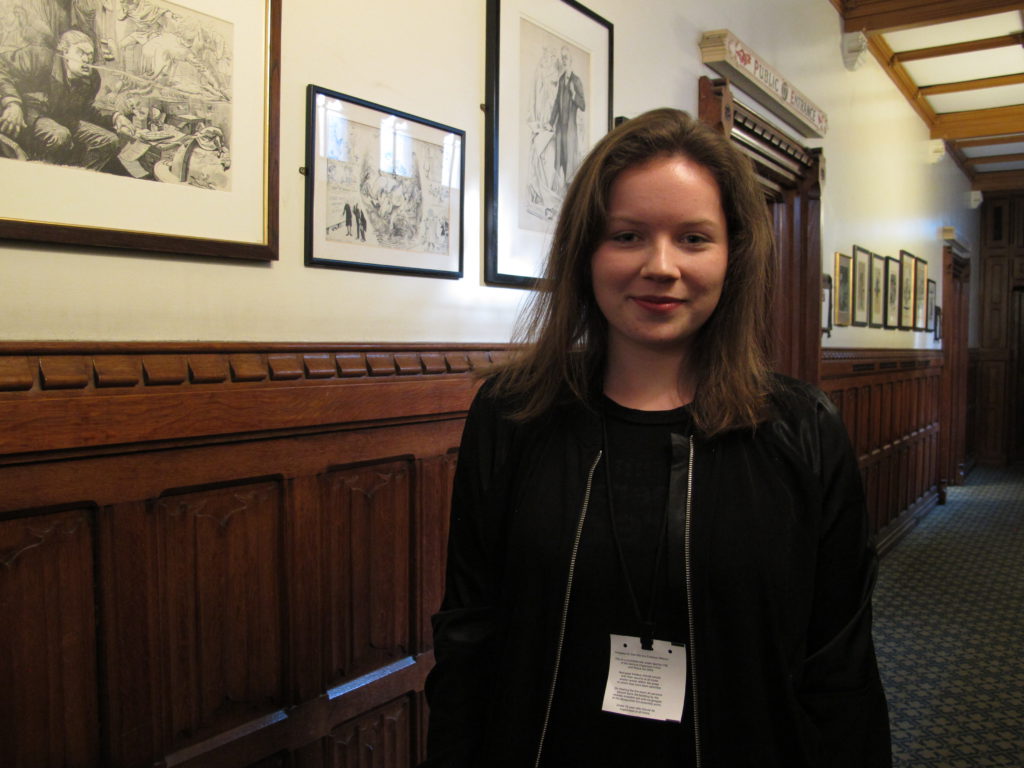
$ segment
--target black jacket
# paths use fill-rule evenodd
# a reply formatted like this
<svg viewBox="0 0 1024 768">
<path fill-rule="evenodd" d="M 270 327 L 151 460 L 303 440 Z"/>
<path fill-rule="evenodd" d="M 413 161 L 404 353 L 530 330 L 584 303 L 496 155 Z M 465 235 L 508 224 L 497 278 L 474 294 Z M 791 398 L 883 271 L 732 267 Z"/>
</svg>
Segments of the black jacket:
<svg viewBox="0 0 1024 768">
<path fill-rule="evenodd" d="M 832 403 L 815 387 L 778 377 L 773 418 L 754 430 L 738 430 L 706 439 L 696 438 L 690 538 L 693 619 L 690 678 L 703 768 L 874 768 L 891 765 L 887 711 L 871 640 L 871 593 L 878 564 L 869 538 L 860 476 L 846 433 Z M 521 424 L 505 417 L 509 405 L 496 400 L 486 383 L 473 403 L 465 427 L 455 479 L 444 603 L 433 621 L 436 664 L 426 683 L 430 717 L 427 767 L 534 766 L 545 723 L 564 611 L 569 568 L 591 473 L 600 461 L 600 417 L 581 403 L 568 404 L 535 421 Z M 677 541 L 684 535 L 683 514 L 672 516 Z"/>
</svg>

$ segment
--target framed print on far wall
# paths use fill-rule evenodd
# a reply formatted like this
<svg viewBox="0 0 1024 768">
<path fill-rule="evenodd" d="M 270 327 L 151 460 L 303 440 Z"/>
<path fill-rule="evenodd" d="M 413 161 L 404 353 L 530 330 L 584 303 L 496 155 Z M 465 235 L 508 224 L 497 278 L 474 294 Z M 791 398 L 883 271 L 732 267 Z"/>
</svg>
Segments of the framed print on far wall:
<svg viewBox="0 0 1024 768">
<path fill-rule="evenodd" d="M 613 25 L 575 0 L 488 0 L 487 19 L 485 150 L 485 282 L 492 284 L 532 287 L 541 274 L 552 232 L 568 183 L 586 152 L 612 127 Z"/>
<path fill-rule="evenodd" d="M 306 204 L 305 261 L 306 265 L 451 278 L 462 277 L 462 226 L 465 137 L 464 131 L 309 84 L 307 90 Z"/>
<path fill-rule="evenodd" d="M 885 318 L 884 322 L 887 329 L 899 329 L 900 287 L 900 279 L 901 265 L 898 259 L 891 257 L 886 257 L 885 262 Z"/>
<path fill-rule="evenodd" d="M 855 326 L 864 326 L 868 324 L 870 305 L 869 275 L 870 271 L 870 252 L 856 244 L 853 248 L 853 296 L 851 324 Z"/>
<path fill-rule="evenodd" d="M 906 251 L 900 250 L 900 299 L 899 328 L 903 330 L 913 330 L 914 322 L 914 294 L 916 257 Z"/>
<path fill-rule="evenodd" d="M 835 315 L 834 322 L 835 326 L 849 326 L 851 322 L 851 312 L 853 297 L 853 276 L 852 257 L 836 252 L 835 257 L 835 277 L 833 282 Z"/>
<path fill-rule="evenodd" d="M 147 22 L 125 3 L 74 3 L 92 8 L 75 29 L 80 41 L 71 45 L 100 63 L 88 69 L 94 98 L 48 114 L 46 104 L 66 99 L 59 87 L 73 58 L 58 56 L 49 29 L 33 28 L 41 63 L 51 56 L 58 79 L 11 78 L 11 97 L 29 99 L 34 111 L 50 118 L 72 136 L 66 147 L 50 147 L 30 127 L 0 137 L 0 238 L 130 250 L 265 261 L 278 259 L 278 162 L 281 0 L 227 3 L 210 0 L 163 0 L 149 8 L 161 18 Z M 5 3 L 40 19 L 49 18 L 49 7 L 70 5 L 40 0 Z M 5 44 L 27 50 L 28 27 L 8 34 Z M 154 55 L 162 68 L 154 74 Z M 103 40 L 101 51 L 91 41 Z M 152 33 L 143 40 L 143 26 Z"/>
<path fill-rule="evenodd" d="M 930 331 L 935 331 L 936 288 L 936 281 L 929 279 L 927 282 L 927 304 L 926 308 L 927 318 L 927 325 L 925 330 Z"/>
<path fill-rule="evenodd" d="M 879 328 L 884 326 L 886 305 L 885 300 L 885 258 L 877 254 L 872 253 L 870 271 L 870 301 L 869 326 Z"/>
<path fill-rule="evenodd" d="M 914 330 L 923 331 L 927 329 L 927 276 L 928 266 L 926 260 L 919 258 L 915 258 L 914 317 Z"/>
</svg>

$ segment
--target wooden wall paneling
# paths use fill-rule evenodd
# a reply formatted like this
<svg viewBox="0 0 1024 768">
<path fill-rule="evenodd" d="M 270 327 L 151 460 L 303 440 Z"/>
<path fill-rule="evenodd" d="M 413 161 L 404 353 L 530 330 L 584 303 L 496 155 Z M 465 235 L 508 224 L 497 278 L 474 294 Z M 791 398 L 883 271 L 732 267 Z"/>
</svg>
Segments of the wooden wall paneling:
<svg viewBox="0 0 1024 768">
<path fill-rule="evenodd" d="M 982 350 L 979 358 L 978 371 L 978 406 L 977 457 L 980 462 L 1000 465 L 1007 462 L 1005 406 L 1007 397 L 1007 381 L 1009 369 L 1009 354 L 1007 350 Z"/>
<path fill-rule="evenodd" d="M 286 500 L 285 570 L 288 575 L 286 607 L 287 615 L 287 658 L 290 665 L 286 676 L 289 705 L 315 698 L 323 689 L 324 650 L 325 586 L 322 576 L 327 556 L 325 549 L 322 490 L 320 478 L 315 474 L 304 474 L 286 480 Z"/>
<path fill-rule="evenodd" d="M 0 605 L 16 631 L 0 634 L 0 762 L 10 768 L 62 765 L 113 768 L 158 764 L 210 768 L 351 764 L 411 765 L 422 757 L 426 714 L 422 686 L 431 662 L 429 618 L 440 602 L 451 481 L 462 422 L 476 384 L 467 373 L 500 357 L 502 350 L 427 346 L 417 350 L 338 345 L 326 348 L 244 345 L 5 344 L 0 344 L 0 417 L 11 417 L 0 437 Z M 41 524 L 63 535 L 25 548 L 23 532 Z"/>
<path fill-rule="evenodd" d="M 880 548 L 885 549 L 937 501 L 938 479 L 937 444 L 939 428 L 939 379 L 942 369 L 942 353 L 911 350 L 832 349 L 824 352 L 822 364 L 822 386 L 835 403 L 850 434 L 862 473 L 871 524 L 880 537 Z"/>
<path fill-rule="evenodd" d="M 0 653 L 0 754 L 4 765 L 58 768 L 68 765 L 98 765 L 100 754 L 96 641 L 97 620 L 93 588 L 93 508 L 74 508 L 42 514 L 31 513 L 0 521 L 0 613 L 4 617 Z"/>
<path fill-rule="evenodd" d="M 416 582 L 419 596 L 417 602 L 420 612 L 414 623 L 418 630 L 416 649 L 419 653 L 432 648 L 431 616 L 440 608 L 445 582 L 445 570 L 449 521 L 449 508 L 458 452 L 452 451 L 445 454 L 424 459 L 419 462 L 420 484 L 419 518 L 417 522 L 417 534 Z"/>
<path fill-rule="evenodd" d="M 326 768 L 407 768 L 414 757 L 411 751 L 411 735 L 412 709 L 408 698 L 404 697 L 376 709 L 351 722 L 340 725 L 329 734 L 329 754 Z"/>
<path fill-rule="evenodd" d="M 158 577 L 160 557 L 159 543 L 145 500 L 104 507 L 99 518 L 99 538 L 101 561 L 98 576 L 100 591 L 100 610 L 103 617 L 101 666 L 104 672 L 103 698 L 103 739 L 107 761 L 114 768 L 146 764 L 159 754 L 166 742 L 165 715 L 166 697 L 164 648 L 169 632 L 160 605 Z"/>
<path fill-rule="evenodd" d="M 1007 300 L 1008 302 L 1010 276 L 1008 259 L 1004 257 L 991 256 L 985 260 L 984 271 L 984 296 L 982 304 L 982 346 L 986 348 L 1005 348 L 1007 344 Z"/>
<path fill-rule="evenodd" d="M 324 687 L 334 686 L 388 664 L 411 653 L 411 629 L 409 596 L 411 543 L 410 474 L 409 462 L 400 460 L 361 467 L 332 470 L 322 478 L 325 497 L 324 509 L 326 644 L 324 658 Z"/>
</svg>

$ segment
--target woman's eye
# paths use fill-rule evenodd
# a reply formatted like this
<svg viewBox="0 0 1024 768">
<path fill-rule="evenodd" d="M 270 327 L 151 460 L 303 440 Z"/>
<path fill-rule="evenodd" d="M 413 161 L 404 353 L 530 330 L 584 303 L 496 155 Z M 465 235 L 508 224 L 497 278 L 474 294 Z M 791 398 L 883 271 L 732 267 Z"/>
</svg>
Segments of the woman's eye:
<svg viewBox="0 0 1024 768">
<path fill-rule="evenodd" d="M 687 234 L 682 238 L 684 243 L 688 245 L 700 245 L 709 242 L 708 238 L 703 235 L 697 234 Z"/>
<path fill-rule="evenodd" d="M 634 243 L 638 238 L 637 234 L 633 232 L 621 232 L 619 233 L 615 233 L 611 235 L 610 239 L 616 242 L 625 243 Z"/>
</svg>

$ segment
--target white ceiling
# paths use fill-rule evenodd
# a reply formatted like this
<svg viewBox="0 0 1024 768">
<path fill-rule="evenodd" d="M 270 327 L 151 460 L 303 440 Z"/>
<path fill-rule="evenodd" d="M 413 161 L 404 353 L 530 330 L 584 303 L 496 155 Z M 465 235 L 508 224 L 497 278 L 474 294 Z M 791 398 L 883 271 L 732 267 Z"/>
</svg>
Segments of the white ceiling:
<svg viewBox="0 0 1024 768">
<path fill-rule="evenodd" d="M 945 139 L 948 150 L 977 189 L 1005 189 L 1024 188 L 1024 4 L 994 0 L 946 0 L 910 3 L 899 0 L 831 0 L 843 16 L 845 32 L 860 31 L 867 35 L 873 54 L 929 127 L 933 138 Z M 998 158 L 995 162 L 980 162 L 987 158 Z"/>
</svg>

